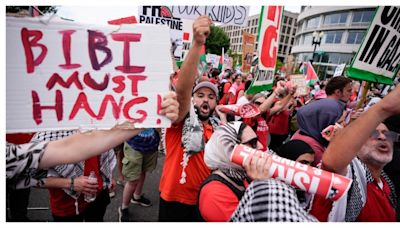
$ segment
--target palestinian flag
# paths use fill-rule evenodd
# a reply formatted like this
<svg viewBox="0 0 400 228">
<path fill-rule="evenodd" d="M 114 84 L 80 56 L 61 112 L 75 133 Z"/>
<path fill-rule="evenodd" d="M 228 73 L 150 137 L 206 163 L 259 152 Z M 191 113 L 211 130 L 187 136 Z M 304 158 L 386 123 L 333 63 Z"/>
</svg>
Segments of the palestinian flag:
<svg viewBox="0 0 400 228">
<path fill-rule="evenodd" d="M 306 65 L 307 69 L 306 74 L 306 78 L 307 86 L 314 85 L 317 80 L 318 82 L 318 77 L 311 63 L 309 62 L 307 62 Z"/>
<path fill-rule="evenodd" d="M 224 55 L 225 57 L 224 53 L 224 49 L 222 46 L 222 53 L 220 57 L 218 68 L 220 71 L 221 72 L 225 71 L 224 70 Z"/>
</svg>

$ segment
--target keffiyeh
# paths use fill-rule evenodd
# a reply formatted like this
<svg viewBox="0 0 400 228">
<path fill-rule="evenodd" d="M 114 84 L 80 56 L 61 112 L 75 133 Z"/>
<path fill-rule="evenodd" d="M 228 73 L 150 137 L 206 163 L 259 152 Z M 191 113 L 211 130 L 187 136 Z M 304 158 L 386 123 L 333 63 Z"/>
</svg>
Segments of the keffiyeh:
<svg viewBox="0 0 400 228">
<path fill-rule="evenodd" d="M 293 188 L 286 184 L 274 179 L 269 179 L 264 181 L 255 181 L 250 184 L 240 202 L 239 205 L 233 214 L 230 220 L 232 222 L 319 222 L 316 218 L 306 212 L 300 205 Z"/>
</svg>

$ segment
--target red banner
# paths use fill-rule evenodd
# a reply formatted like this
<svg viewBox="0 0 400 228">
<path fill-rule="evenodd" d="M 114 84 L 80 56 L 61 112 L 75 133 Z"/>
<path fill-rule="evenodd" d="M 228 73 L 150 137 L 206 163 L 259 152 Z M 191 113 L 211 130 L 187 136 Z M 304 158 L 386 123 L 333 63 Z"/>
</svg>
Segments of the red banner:
<svg viewBox="0 0 400 228">
<path fill-rule="evenodd" d="M 259 108 L 255 105 L 250 103 L 245 103 L 247 104 L 239 105 L 222 105 L 219 110 L 222 112 L 235 115 L 244 118 L 249 118 L 257 116 L 260 112 Z"/>
<path fill-rule="evenodd" d="M 339 199 L 349 190 L 352 180 L 346 177 L 293 161 L 276 155 L 272 155 L 272 163 L 269 172 L 272 178 L 280 180 L 292 186 L 297 187 L 307 192 L 320 195 L 328 199 L 335 201 Z M 230 158 L 232 162 L 243 166 L 245 160 L 251 153 L 261 157 L 271 156 L 265 152 L 242 145 L 236 145 Z"/>
</svg>

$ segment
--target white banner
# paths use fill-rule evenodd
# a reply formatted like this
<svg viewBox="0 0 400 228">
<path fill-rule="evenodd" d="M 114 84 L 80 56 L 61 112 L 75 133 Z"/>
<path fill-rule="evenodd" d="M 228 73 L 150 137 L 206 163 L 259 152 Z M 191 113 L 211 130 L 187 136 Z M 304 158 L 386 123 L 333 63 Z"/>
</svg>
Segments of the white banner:
<svg viewBox="0 0 400 228">
<path fill-rule="evenodd" d="M 168 92 L 169 76 L 172 71 L 172 65 L 170 53 L 170 42 L 167 27 L 152 25 L 134 25 L 89 27 L 81 24 L 56 19 L 44 24 L 41 18 L 15 18 L 7 17 L 6 22 L 6 132 L 27 132 L 47 130 L 87 128 L 109 128 L 126 120 L 144 121 L 137 127 L 170 127 L 170 121 L 159 114 L 162 96 Z"/>
<path fill-rule="evenodd" d="M 190 19 L 194 20 L 200 16 L 204 15 L 210 17 L 212 21 L 228 25 L 245 26 L 247 21 L 247 19 L 249 12 L 249 6 L 225 6 L 222 5 L 218 6 L 169 6 L 171 16 L 179 18 Z"/>
<path fill-rule="evenodd" d="M 346 64 L 342 64 L 338 65 L 335 69 L 335 71 L 333 77 L 340 76 L 341 76 L 345 68 Z"/>
</svg>

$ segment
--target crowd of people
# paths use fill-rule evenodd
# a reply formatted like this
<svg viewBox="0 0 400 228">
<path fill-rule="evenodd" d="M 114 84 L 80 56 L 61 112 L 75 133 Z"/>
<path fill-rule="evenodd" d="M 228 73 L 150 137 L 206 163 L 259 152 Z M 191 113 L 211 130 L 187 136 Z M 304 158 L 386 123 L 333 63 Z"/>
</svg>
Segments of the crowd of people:
<svg viewBox="0 0 400 228">
<path fill-rule="evenodd" d="M 94 131 L 83 133 L 71 131 L 38 132 L 29 143 L 19 145 L 7 143 L 6 152 L 7 165 L 6 169 L 7 189 L 25 189 L 35 186 L 49 189 L 51 213 L 55 221 L 102 221 L 116 184 L 113 176 L 114 168 L 118 167 L 118 175 L 124 187 L 121 205 L 116 213 L 120 222 L 132 221 L 128 204 L 133 203 L 143 206 L 152 206 L 151 201 L 144 196 L 143 190 L 146 174 L 156 168 L 159 147 L 163 147 L 165 155 L 159 186 L 158 222 L 185 222 L 208 221 L 216 222 L 271 221 L 325 221 L 392 222 L 399 221 L 400 173 L 399 169 L 400 155 L 399 135 L 400 131 L 400 85 L 393 86 L 383 93 L 378 86 L 370 92 L 368 99 L 357 108 L 359 83 L 343 76 L 334 77 L 312 85 L 308 94 L 300 96 L 296 93 L 297 87 L 291 83 L 289 78 L 276 76 L 272 90 L 253 94 L 246 93 L 253 79 L 253 74 L 231 69 L 223 70 L 211 69 L 203 75 L 198 75 L 198 65 L 202 48 L 210 32 L 211 20 L 205 15 L 194 21 L 192 45 L 179 71 L 170 76 L 173 90 L 163 98 L 162 113 L 172 121 L 172 126 L 166 129 L 136 129 L 131 121 L 106 131 Z M 252 155 L 246 159 L 243 167 L 230 161 L 233 149 L 238 143 L 264 152 L 268 155 L 274 154 L 291 160 L 345 176 L 353 180 L 350 188 L 344 197 L 337 201 L 309 193 L 272 178 L 269 169 L 272 163 L 271 156 L 260 157 Z M 258 107 L 260 114 L 249 118 L 243 118 L 222 112 L 223 105 L 251 103 Z M 328 138 L 325 130 L 332 126 L 338 126 Z M 91 170 L 95 173 L 97 181 L 93 183 L 89 176 Z M 97 196 L 92 202 L 86 198 L 91 194 Z"/>
</svg>

